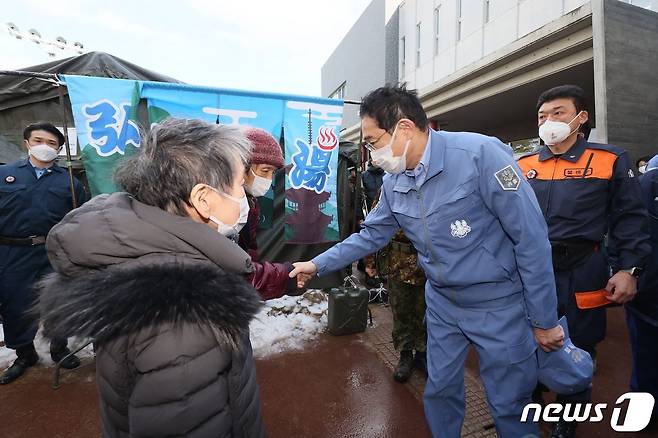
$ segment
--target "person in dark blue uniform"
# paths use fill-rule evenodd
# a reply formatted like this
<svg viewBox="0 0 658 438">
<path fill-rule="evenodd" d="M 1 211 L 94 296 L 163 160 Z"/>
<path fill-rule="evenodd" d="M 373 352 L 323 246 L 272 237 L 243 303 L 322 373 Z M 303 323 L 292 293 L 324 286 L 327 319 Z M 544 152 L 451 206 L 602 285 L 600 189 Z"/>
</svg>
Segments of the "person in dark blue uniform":
<svg viewBox="0 0 658 438">
<path fill-rule="evenodd" d="M 363 136 L 375 164 L 386 171 L 378 204 L 367 216 L 360 231 L 310 261 L 297 263 L 289 276 L 324 274 L 338 269 L 386 245 L 401 228 L 418 253 L 418 263 L 428 276 L 425 287 L 428 379 L 424 395 L 426 418 L 434 437 L 460 437 L 464 416 L 464 364 L 470 344 L 475 347 L 479 356 L 480 370 L 498 436 L 504 438 L 538 436 L 538 424 L 521 422 L 521 414 L 537 382 L 538 368 L 535 352 L 538 344 L 547 351 L 561 347 L 565 331 L 557 324 L 555 287 L 546 225 L 532 190 L 521 175 L 510 148 L 495 138 L 473 133 L 435 131 L 429 128 L 427 118 L 416 94 L 401 87 L 383 87 L 368 94 L 362 101 L 360 110 Z"/>
<path fill-rule="evenodd" d="M 581 87 L 565 85 L 550 89 L 541 94 L 537 103 L 539 135 L 545 144 L 539 151 L 520 158 L 519 165 L 535 193 L 548 226 L 557 289 L 558 317 L 566 315 L 572 342 L 596 359 L 596 345 L 604 339 L 606 330 L 606 308 L 594 303 L 591 307 L 586 301 L 578 305 L 576 292 L 594 292 L 580 297 L 597 297 L 604 303 L 625 303 L 634 298 L 636 291 L 636 279 L 650 250 L 647 231 L 646 212 L 641 200 L 640 188 L 626 150 L 610 145 L 590 143 L 586 139 L 590 131 L 585 94 Z M 577 423 L 558 422 L 553 431 L 553 437 L 573 437 Z M 588 402 L 591 397 L 591 390 L 569 396 L 558 395 L 558 402 Z M 607 235 L 609 247 L 614 249 L 615 259 L 612 265 L 604 250 L 604 239 Z"/>
<path fill-rule="evenodd" d="M 633 392 L 649 392 L 658 400 L 658 334 L 658 155 L 648 160 L 645 173 L 639 177 L 640 186 L 642 190 L 643 200 L 648 211 L 649 228 L 651 239 L 652 252 L 645 265 L 644 270 L 638 281 L 638 292 L 635 298 L 627 304 L 627 310 L 626 315 L 629 331 L 633 356 L 633 365 L 630 388 Z M 658 418 L 658 405 L 654 405 L 653 417 L 654 423 Z"/>
<path fill-rule="evenodd" d="M 23 138 L 30 157 L 11 164 L 0 166 L 0 310 L 2 314 L 5 346 L 16 351 L 17 359 L 0 377 L 0 384 L 10 383 L 22 375 L 28 367 L 32 366 L 39 360 L 33 343 L 38 327 L 38 319 L 30 310 L 37 298 L 33 286 L 38 279 L 51 270 L 45 247 L 46 235 L 73 207 L 69 176 L 66 170 L 54 164 L 64 143 L 64 135 L 51 123 L 36 123 L 25 128 Z M 53 339 L 50 345 L 51 360 L 58 362 L 69 354 L 66 339 Z M 77 205 L 81 205 L 88 197 L 81 183 L 74 179 Z M 65 368 L 76 368 L 80 363 L 77 357 L 71 356 L 60 364 Z"/>
<path fill-rule="evenodd" d="M 364 192 L 366 198 L 366 202 L 369 210 L 374 203 L 383 181 L 384 174 L 385 174 L 384 170 L 369 162 L 367 170 L 362 173 L 362 177 Z"/>
</svg>

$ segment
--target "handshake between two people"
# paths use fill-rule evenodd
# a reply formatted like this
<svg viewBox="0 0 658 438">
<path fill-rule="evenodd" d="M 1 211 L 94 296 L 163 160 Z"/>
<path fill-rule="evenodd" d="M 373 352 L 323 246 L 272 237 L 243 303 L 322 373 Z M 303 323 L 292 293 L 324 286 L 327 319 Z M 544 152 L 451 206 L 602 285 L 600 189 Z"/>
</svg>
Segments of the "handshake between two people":
<svg viewBox="0 0 658 438">
<path fill-rule="evenodd" d="M 297 288 L 300 289 L 304 288 L 307 282 L 316 275 L 317 271 L 317 267 L 314 263 L 310 261 L 304 262 L 296 262 L 292 264 L 294 268 L 289 274 L 290 279 L 296 277 L 297 281 Z"/>
</svg>

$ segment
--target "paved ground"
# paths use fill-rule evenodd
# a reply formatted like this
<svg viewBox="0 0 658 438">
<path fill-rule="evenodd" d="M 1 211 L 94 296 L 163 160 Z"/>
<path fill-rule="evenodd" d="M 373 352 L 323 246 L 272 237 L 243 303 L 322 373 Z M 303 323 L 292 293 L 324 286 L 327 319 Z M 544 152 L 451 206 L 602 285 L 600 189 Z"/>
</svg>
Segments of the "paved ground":
<svg viewBox="0 0 658 438">
<path fill-rule="evenodd" d="M 87 359 L 79 369 L 62 374 L 61 388 L 56 391 L 52 389 L 52 369 L 41 366 L 31 368 L 24 377 L 6 386 L 0 386 L 0 437 L 7 438 L 79 438 L 100 437 L 100 421 L 95 379 L 95 365 L 92 359 Z"/>
<path fill-rule="evenodd" d="M 496 433 L 493 429 L 493 421 L 489 413 L 483 389 L 479 381 L 468 369 L 465 375 L 466 397 L 466 414 L 462 431 L 462 437 L 474 438 L 485 437 L 495 437 Z M 392 379 L 391 375 L 398 360 L 398 355 L 394 350 L 391 338 L 392 320 L 389 306 L 371 305 L 373 317 L 376 322 L 375 327 L 369 328 L 361 336 L 369 346 L 375 349 L 382 360 L 389 368 L 388 379 Z M 422 395 L 425 384 L 425 376 L 415 370 L 409 382 L 405 384 L 418 400 L 422 401 Z"/>
<path fill-rule="evenodd" d="M 397 360 L 390 341 L 390 313 L 388 308 L 375 305 L 373 309 L 376 325 L 360 335 L 337 337 L 322 335 L 303 350 L 256 361 L 262 397 L 264 421 L 270 437 L 428 437 L 429 433 L 424 419 L 421 400 L 424 378 L 416 372 L 409 384 L 401 385 L 393 381 L 391 372 Z M 77 438 L 101 436 L 93 361 L 87 359 L 84 367 L 64 374 L 61 390 L 51 389 L 52 369 L 44 367 L 35 367 L 23 378 L 7 386 L 0 387 L 0 438 L 64 437 Z M 630 353 L 622 308 L 609 311 L 608 339 L 600 348 L 599 369 L 594 381 L 594 402 L 613 404 L 617 397 L 626 391 L 630 368 Z M 466 382 L 467 392 L 467 411 L 463 437 L 495 437 L 477 373 L 477 358 L 470 354 L 467 364 Z M 608 410 L 604 423 L 584 424 L 578 429 L 577 437 L 657 437 L 657 429 L 625 434 L 614 433 L 609 425 L 610 415 Z"/>
<path fill-rule="evenodd" d="M 612 409 L 618 397 L 628 391 L 631 366 L 631 354 L 623 308 L 608 309 L 608 327 L 606 339 L 599 347 L 598 369 L 594 379 L 593 403 L 606 403 L 608 407 L 605 414 L 605 421 L 598 423 L 584 423 L 579 426 L 577 437 L 599 437 L 603 438 L 624 436 L 629 437 L 658 437 L 658 424 L 653 424 L 643 431 L 636 433 L 616 433 L 610 426 Z M 496 436 L 483 389 L 479 379 L 477 355 L 471 350 L 467 360 L 465 376 L 466 396 L 466 415 L 461 437 L 492 437 Z M 375 349 L 386 365 L 392 370 L 398 360 L 390 336 L 392 321 L 388 307 L 371 306 L 375 320 L 379 322 L 373 329 L 369 328 L 362 336 L 368 345 Z M 425 379 L 419 373 L 415 373 L 407 385 L 417 398 L 421 400 Z M 542 436 L 550 436 L 550 424 L 541 423 Z M 544 398 L 547 403 L 554 401 L 555 394 L 547 393 Z"/>
<path fill-rule="evenodd" d="M 424 417 L 422 403 L 407 386 L 395 383 L 388 368 L 373 349 L 358 335 L 338 337 L 323 334 L 301 351 L 291 352 L 256 361 L 263 406 L 263 417 L 269 437 L 412 437 L 422 438 L 430 436 Z M 80 369 L 64 373 L 60 390 L 52 390 L 52 369 L 42 366 L 31 368 L 25 376 L 12 384 L 0 387 L 0 438 L 64 437 L 83 438 L 100 436 L 100 422 L 93 361 L 88 359 Z"/>
<path fill-rule="evenodd" d="M 257 362 L 264 412 L 264 420 L 269 437 L 379 437 L 422 438 L 430 436 L 423 414 L 422 404 L 406 386 L 394 382 L 389 370 L 381 361 L 375 352 L 366 346 L 358 335 L 339 337 L 323 335 L 310 347 L 301 352 L 291 353 Z"/>
</svg>

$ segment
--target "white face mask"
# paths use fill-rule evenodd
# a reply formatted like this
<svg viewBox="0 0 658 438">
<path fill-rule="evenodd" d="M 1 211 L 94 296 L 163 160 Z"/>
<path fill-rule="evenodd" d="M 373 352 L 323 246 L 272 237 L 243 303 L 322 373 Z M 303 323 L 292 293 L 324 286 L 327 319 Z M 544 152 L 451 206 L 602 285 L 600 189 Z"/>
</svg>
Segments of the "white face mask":
<svg viewBox="0 0 658 438">
<path fill-rule="evenodd" d="M 247 222 L 250 207 L 246 196 L 239 198 L 224 193 L 212 187 L 208 186 L 222 196 L 229 199 L 234 202 L 238 203 L 240 206 L 240 216 L 233 225 L 228 225 L 216 217 L 211 215 L 209 216 L 209 220 L 213 222 L 218 226 L 217 231 L 224 236 L 229 237 L 237 235 Z"/>
<path fill-rule="evenodd" d="M 236 230 L 238 234 L 247 222 L 250 208 L 247 196 L 240 198 L 240 215 L 237 222 Z"/>
<path fill-rule="evenodd" d="M 640 165 L 638 169 L 640 173 L 644 174 L 646 171 L 646 169 L 647 165 L 642 165 L 641 167 Z"/>
<path fill-rule="evenodd" d="M 403 152 L 401 156 L 394 156 L 393 153 L 392 148 L 397 130 L 397 124 L 391 137 L 391 141 L 386 145 L 381 148 L 373 150 L 370 153 L 373 164 L 391 174 L 398 174 L 406 170 L 406 154 L 411 140 L 407 141 Z"/>
<path fill-rule="evenodd" d="M 272 184 L 272 180 L 267 178 L 262 177 L 254 173 L 253 168 L 251 171 L 254 177 L 254 179 L 251 185 L 246 185 L 245 188 L 249 193 L 255 197 L 259 197 L 265 195 L 270 188 Z"/>
<path fill-rule="evenodd" d="M 51 162 L 57 159 L 59 152 L 51 147 L 45 144 L 38 144 L 33 146 L 29 146 L 29 155 L 42 162 Z"/>
<path fill-rule="evenodd" d="M 569 124 L 575 120 L 580 114 L 580 111 L 569 123 L 547 120 L 539 127 L 539 137 L 543 140 L 546 145 L 554 145 L 563 141 L 579 128 L 572 130 Z"/>
</svg>

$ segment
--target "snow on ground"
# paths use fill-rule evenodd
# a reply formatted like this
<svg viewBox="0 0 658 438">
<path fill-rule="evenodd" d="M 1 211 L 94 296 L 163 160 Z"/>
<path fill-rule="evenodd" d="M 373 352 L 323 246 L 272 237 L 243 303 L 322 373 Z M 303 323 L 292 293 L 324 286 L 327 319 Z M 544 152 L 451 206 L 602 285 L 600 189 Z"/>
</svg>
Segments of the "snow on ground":
<svg viewBox="0 0 658 438">
<path fill-rule="evenodd" d="M 52 367 L 53 363 L 50 357 L 49 341 L 42 336 L 42 333 L 40 329 L 35 339 L 35 346 L 40 358 L 40 363 Z M 3 346 L 4 347 L 0 347 L 0 370 L 3 370 L 10 366 L 16 358 L 15 351 L 7 348 Z M 86 343 L 86 339 L 70 338 L 68 344 L 70 349 L 73 351 Z M 89 345 L 78 353 L 78 357 L 82 358 L 95 356 L 91 345 Z M 3 326 L 0 323 L 0 340 L 4 340 Z"/>
<path fill-rule="evenodd" d="M 259 313 L 252 322 L 250 326 L 251 333 L 250 335 L 255 357 L 265 357 L 285 351 L 299 349 L 308 341 L 316 337 L 318 333 L 323 331 L 327 324 L 327 314 L 328 306 L 327 295 L 318 290 L 309 290 L 301 296 L 295 297 L 286 296 L 281 298 L 267 301 Z"/>
<path fill-rule="evenodd" d="M 282 298 L 266 301 L 260 312 L 251 323 L 251 340 L 255 357 L 263 357 L 289 350 L 299 349 L 303 347 L 304 343 L 312 339 L 327 326 L 327 295 L 318 290 L 310 290 L 301 296 L 294 297 L 286 296 Z M 49 366 L 53 365 L 49 352 L 49 344 L 40 331 L 37 335 L 35 341 L 35 348 L 39 354 L 41 363 Z M 4 347 L 0 347 L 0 370 L 7 368 L 16 358 L 14 351 Z M 70 338 L 68 347 L 73 350 L 84 344 L 85 340 Z M 81 358 L 94 356 L 91 344 L 77 354 Z M 0 323 L 0 340 L 4 339 L 3 327 Z"/>
</svg>

